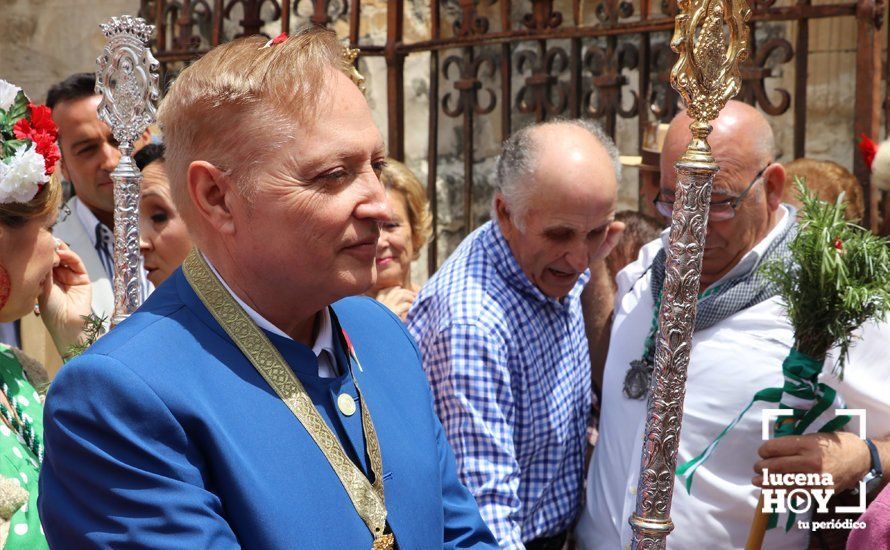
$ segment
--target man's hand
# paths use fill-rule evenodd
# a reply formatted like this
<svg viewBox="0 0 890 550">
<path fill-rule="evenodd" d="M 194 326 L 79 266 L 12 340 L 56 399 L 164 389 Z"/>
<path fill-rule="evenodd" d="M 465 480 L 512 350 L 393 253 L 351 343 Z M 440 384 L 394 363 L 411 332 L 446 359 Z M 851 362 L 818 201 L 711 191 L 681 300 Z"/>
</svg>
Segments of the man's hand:
<svg viewBox="0 0 890 550">
<path fill-rule="evenodd" d="M 831 474 L 835 491 L 839 492 L 854 488 L 870 469 L 871 465 L 870 453 L 866 443 L 853 434 L 846 432 L 835 432 L 779 437 L 765 442 L 757 452 L 763 458 L 754 465 L 754 470 L 757 474 L 752 481 L 755 486 L 762 487 L 763 481 L 762 472 L 765 468 L 770 473 L 792 474 L 825 473 Z"/>
<path fill-rule="evenodd" d="M 591 258 L 591 262 L 602 260 L 607 256 L 618 243 L 626 227 L 624 223 L 619 221 L 612 221 L 608 227 L 606 233 L 606 238 L 600 246 L 595 255 Z"/>
</svg>

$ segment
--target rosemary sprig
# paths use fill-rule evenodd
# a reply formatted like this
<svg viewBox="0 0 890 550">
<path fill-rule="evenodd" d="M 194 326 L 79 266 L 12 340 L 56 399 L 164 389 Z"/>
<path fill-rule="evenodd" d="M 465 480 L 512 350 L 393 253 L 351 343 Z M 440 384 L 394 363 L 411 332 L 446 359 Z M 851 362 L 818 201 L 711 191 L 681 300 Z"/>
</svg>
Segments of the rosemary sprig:
<svg viewBox="0 0 890 550">
<path fill-rule="evenodd" d="M 818 360 L 823 360 L 830 349 L 836 347 L 840 350 L 835 370 L 843 379 L 843 367 L 856 329 L 870 319 L 882 321 L 890 310 L 890 241 L 876 236 L 866 229 L 845 220 L 843 214 L 846 207 L 842 194 L 834 205 L 818 199 L 804 187 L 804 179 L 794 178 L 802 204 L 799 233 L 789 245 L 793 260 L 790 266 L 780 262 L 764 265 L 765 274 L 780 287 L 780 295 L 786 306 L 788 316 L 793 326 L 796 349 Z"/>
<path fill-rule="evenodd" d="M 91 312 L 89 315 L 81 316 L 84 321 L 83 338 L 77 343 L 68 348 L 65 358 L 69 360 L 84 352 L 102 336 L 106 332 L 105 325 L 108 317 L 98 316 Z"/>
</svg>

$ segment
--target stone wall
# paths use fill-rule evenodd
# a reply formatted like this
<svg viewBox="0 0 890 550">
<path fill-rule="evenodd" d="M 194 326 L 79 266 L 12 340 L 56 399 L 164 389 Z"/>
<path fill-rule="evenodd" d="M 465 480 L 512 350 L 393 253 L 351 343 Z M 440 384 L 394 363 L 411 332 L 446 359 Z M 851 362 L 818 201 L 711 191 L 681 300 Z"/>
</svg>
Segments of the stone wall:
<svg viewBox="0 0 890 550">
<path fill-rule="evenodd" d="M 0 0 L 0 78 L 13 82 L 23 88 L 33 100 L 43 102 L 49 86 L 75 72 L 95 70 L 96 60 L 106 42 L 98 25 L 112 16 L 128 13 L 135 14 L 139 6 L 139 0 Z"/>
</svg>

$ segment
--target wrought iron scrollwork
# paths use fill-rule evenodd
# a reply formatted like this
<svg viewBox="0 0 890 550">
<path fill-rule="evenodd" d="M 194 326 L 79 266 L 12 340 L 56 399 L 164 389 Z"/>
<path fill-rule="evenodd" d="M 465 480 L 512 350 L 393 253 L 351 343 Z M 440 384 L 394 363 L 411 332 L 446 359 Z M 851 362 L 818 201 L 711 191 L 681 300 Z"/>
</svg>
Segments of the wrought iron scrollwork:
<svg viewBox="0 0 890 550">
<path fill-rule="evenodd" d="M 634 14 L 635 10 L 633 3 L 628 0 L 604 0 L 597 3 L 594 8 L 594 13 L 599 21 L 604 24 L 610 25 L 614 25 L 621 19 L 625 19 L 629 18 Z"/>
<path fill-rule="evenodd" d="M 520 74 L 529 73 L 516 96 L 518 111 L 525 114 L 535 113 L 538 121 L 544 120 L 547 115 L 558 116 L 566 110 L 568 103 L 568 87 L 566 83 L 559 80 L 559 75 L 567 69 L 569 57 L 565 50 L 559 47 L 552 47 L 547 49 L 542 58 L 535 51 L 527 50 L 520 52 L 517 56 L 517 69 Z"/>
<path fill-rule="evenodd" d="M 270 21 L 276 21 L 280 19 L 282 12 L 280 4 L 277 0 L 229 0 L 225 5 L 223 9 L 223 17 L 226 19 L 231 19 L 233 9 L 238 5 L 241 5 L 243 10 L 243 19 L 239 21 L 239 25 L 242 27 L 243 31 L 235 35 L 235 38 L 258 34 L 266 34 L 260 32 L 262 27 L 268 22 L 261 17 L 261 12 L 264 5 L 268 2 L 272 7 L 273 12 Z"/>
<path fill-rule="evenodd" d="M 651 46 L 650 63 L 650 83 L 649 109 L 660 121 L 667 122 L 675 116 L 679 109 L 679 96 L 670 84 L 670 75 L 673 64 L 676 62 L 677 56 L 666 42 Z"/>
<path fill-rule="evenodd" d="M 553 10 L 553 0 L 532 0 L 533 13 L 526 13 L 523 17 L 522 22 L 524 26 L 533 31 L 538 31 L 557 28 L 562 24 L 563 18 L 561 13 Z"/>
<path fill-rule="evenodd" d="M 212 9 L 206 0 L 184 0 L 167 2 L 164 8 L 164 20 L 167 28 L 173 30 L 169 34 L 173 50 L 194 50 L 200 47 L 202 39 L 200 35 L 194 33 L 194 27 L 210 21 Z"/>
<path fill-rule="evenodd" d="M 625 43 L 615 48 L 611 43 L 605 50 L 598 46 L 591 46 L 587 51 L 584 57 L 584 66 L 592 75 L 592 90 L 585 94 L 584 103 L 587 113 L 595 118 L 604 117 L 611 117 L 616 114 L 624 118 L 634 117 L 638 114 L 639 106 L 639 97 L 636 91 L 631 90 L 632 102 L 631 106 L 626 109 L 622 106 L 622 90 L 628 83 L 627 77 L 622 74 L 622 69 L 635 70 L 639 63 L 639 52 L 636 46 L 630 43 Z"/>
<path fill-rule="evenodd" d="M 477 0 L 459 0 L 460 13 L 460 17 L 453 22 L 453 30 L 455 35 L 461 37 L 476 35 L 481 35 L 487 33 L 489 28 L 489 23 L 488 19 L 479 15 L 476 8 Z"/>
<path fill-rule="evenodd" d="M 759 104 L 763 111 L 770 115 L 775 116 L 782 114 L 789 109 L 791 101 L 791 95 L 787 90 L 779 88 L 775 90 L 779 97 L 777 102 L 770 101 L 765 86 L 765 79 L 773 76 L 773 68 L 767 66 L 769 59 L 775 57 L 780 65 L 791 61 L 794 55 L 793 47 L 787 40 L 780 38 L 774 38 L 767 41 L 758 47 L 756 56 L 741 65 L 741 72 L 743 84 L 739 99 L 751 104 Z"/>
<path fill-rule="evenodd" d="M 443 62 L 443 73 L 447 79 L 452 66 L 458 69 L 458 75 L 454 82 L 453 86 L 457 93 L 449 92 L 443 97 L 442 104 L 443 113 L 453 118 L 472 112 L 479 115 L 485 115 L 494 110 L 497 102 L 496 94 L 490 89 L 484 87 L 479 77 L 494 78 L 497 66 L 497 60 L 492 56 L 485 53 L 471 60 L 459 55 L 451 55 Z M 480 90 L 488 94 L 488 103 L 480 103 Z"/>
</svg>

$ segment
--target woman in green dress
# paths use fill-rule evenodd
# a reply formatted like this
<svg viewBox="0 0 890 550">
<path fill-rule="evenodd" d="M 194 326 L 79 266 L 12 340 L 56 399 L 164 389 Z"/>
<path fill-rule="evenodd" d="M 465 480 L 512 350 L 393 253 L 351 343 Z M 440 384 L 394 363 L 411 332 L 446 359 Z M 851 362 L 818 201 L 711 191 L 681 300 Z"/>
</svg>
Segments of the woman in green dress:
<svg viewBox="0 0 890 550">
<path fill-rule="evenodd" d="M 48 108 L 31 104 L 18 88 L 0 79 L 0 322 L 16 321 L 37 308 L 61 354 L 81 340 L 85 316 L 90 313 L 91 283 L 82 262 L 68 247 L 53 237 L 51 231 L 57 217 L 61 198 L 61 184 L 54 174 L 58 153 L 55 130 Z M 0 344 L 0 546 L 7 549 L 34 549 L 47 548 L 37 511 L 38 477 L 43 455 L 43 399 L 49 380 L 42 366 L 15 348 Z"/>
</svg>

